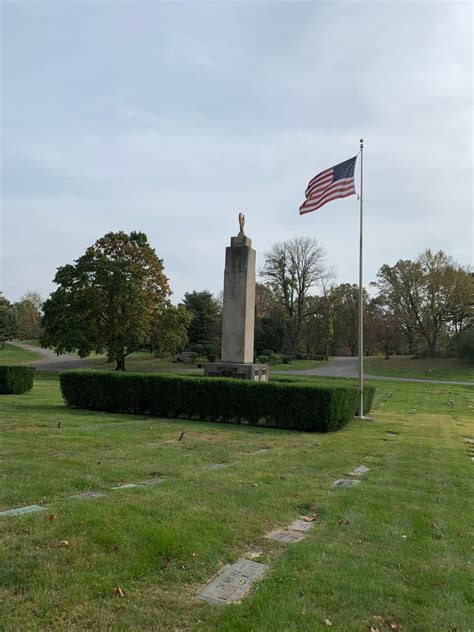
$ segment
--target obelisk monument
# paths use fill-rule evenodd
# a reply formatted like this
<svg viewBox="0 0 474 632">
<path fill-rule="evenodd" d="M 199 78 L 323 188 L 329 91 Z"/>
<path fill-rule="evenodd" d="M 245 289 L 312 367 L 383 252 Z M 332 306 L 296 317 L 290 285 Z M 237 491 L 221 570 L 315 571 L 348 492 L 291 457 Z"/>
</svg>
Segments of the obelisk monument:
<svg viewBox="0 0 474 632">
<path fill-rule="evenodd" d="M 221 362 L 205 365 L 205 375 L 211 377 L 234 377 L 242 379 L 250 379 L 258 381 L 266 381 L 268 374 L 267 366 L 253 363 L 254 351 L 255 303 L 256 267 L 256 253 L 252 246 L 252 240 L 244 234 L 245 216 L 239 212 L 239 232 L 237 236 L 231 238 L 231 244 L 226 249 L 224 281 L 223 318 Z"/>
</svg>

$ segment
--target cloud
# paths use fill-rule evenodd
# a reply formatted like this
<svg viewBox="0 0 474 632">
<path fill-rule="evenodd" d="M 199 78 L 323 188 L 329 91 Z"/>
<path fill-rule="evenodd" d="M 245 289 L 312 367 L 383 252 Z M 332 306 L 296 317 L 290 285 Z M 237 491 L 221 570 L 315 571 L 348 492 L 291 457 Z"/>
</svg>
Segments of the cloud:
<svg viewBox="0 0 474 632">
<path fill-rule="evenodd" d="M 32 28 L 25 33 L 25 18 L 10 21 L 10 36 L 16 43 L 7 47 L 5 142 L 3 153 L 3 287 L 10 299 L 36 288 L 47 294 L 56 267 L 79 257 L 90 243 L 109 230 L 144 230 L 163 259 L 177 299 L 189 290 L 207 288 L 217 293 L 222 287 L 224 249 L 237 227 L 237 213 L 242 209 L 261 265 L 264 251 L 276 241 L 299 235 L 315 236 L 328 252 L 328 261 L 337 268 L 340 281 L 357 281 L 358 207 L 355 197 L 338 201 L 300 219 L 297 212 L 308 179 L 318 171 L 358 153 L 359 136 L 365 137 L 365 237 L 366 281 L 372 280 L 381 264 L 416 256 L 424 247 L 443 248 L 464 264 L 471 263 L 472 249 L 470 48 L 469 8 L 460 4 L 356 3 L 352 4 L 232 5 L 201 13 L 189 5 L 156 9 L 145 3 L 130 13 L 124 3 L 112 14 L 98 5 L 93 17 L 82 25 L 80 53 L 63 57 L 55 39 L 50 45 Z M 63 42 L 72 23 L 67 9 L 56 14 L 55 4 L 39 16 L 63 20 Z M 36 76 L 26 71 L 33 59 L 37 68 L 43 58 L 55 67 Z M 102 49 L 113 37 L 121 44 Z M 13 52 L 22 47 L 21 60 Z"/>
</svg>

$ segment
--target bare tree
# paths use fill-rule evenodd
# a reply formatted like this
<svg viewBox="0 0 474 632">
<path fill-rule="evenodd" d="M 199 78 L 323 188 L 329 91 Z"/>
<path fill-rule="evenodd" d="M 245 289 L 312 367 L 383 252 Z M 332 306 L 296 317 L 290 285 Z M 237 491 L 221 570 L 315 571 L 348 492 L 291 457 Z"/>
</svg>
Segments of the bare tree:
<svg viewBox="0 0 474 632">
<path fill-rule="evenodd" d="M 304 237 L 298 237 L 274 244 L 265 254 L 265 264 L 260 273 L 262 277 L 272 289 L 285 314 L 287 345 L 291 353 L 294 357 L 301 339 L 304 320 L 314 312 L 309 308 L 307 299 L 312 288 L 331 277 L 334 273 L 326 266 L 326 255 L 324 250 L 315 239 Z"/>
</svg>

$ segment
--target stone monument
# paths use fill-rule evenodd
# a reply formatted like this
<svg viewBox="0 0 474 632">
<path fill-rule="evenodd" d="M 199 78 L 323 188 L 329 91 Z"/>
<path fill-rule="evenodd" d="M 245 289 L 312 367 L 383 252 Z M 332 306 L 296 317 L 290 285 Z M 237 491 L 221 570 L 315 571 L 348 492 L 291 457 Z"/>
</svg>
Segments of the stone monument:
<svg viewBox="0 0 474 632">
<path fill-rule="evenodd" d="M 253 363 L 254 346 L 256 257 L 251 240 L 244 234 L 245 216 L 239 212 L 239 224 L 240 230 L 237 236 L 231 238 L 231 244 L 226 250 L 224 281 L 223 320 L 221 362 L 208 364 L 204 366 L 205 375 L 209 377 L 233 377 L 241 379 L 249 379 L 257 381 L 268 381 L 268 366 Z"/>
</svg>

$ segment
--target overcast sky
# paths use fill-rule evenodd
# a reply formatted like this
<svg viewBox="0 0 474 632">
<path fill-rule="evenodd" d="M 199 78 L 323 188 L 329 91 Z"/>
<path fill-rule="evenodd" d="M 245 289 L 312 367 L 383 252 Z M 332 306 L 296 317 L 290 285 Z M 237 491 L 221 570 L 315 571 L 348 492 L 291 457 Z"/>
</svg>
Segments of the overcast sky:
<svg viewBox="0 0 474 632">
<path fill-rule="evenodd" d="M 365 283 L 373 280 L 380 265 L 415 256 L 424 248 L 444 249 L 465 266 L 473 263 L 472 199 L 472 10 L 470 2 L 231 2 L 41 2 L 2 2 L 2 130 L 2 276 L 0 288 L 11 301 L 32 289 L 47 295 L 54 287 L 52 281 L 57 267 L 71 262 L 106 231 L 143 230 L 163 261 L 176 300 L 192 289 L 220 292 L 223 281 L 224 249 L 238 229 L 237 212 L 246 212 L 246 233 L 252 238 L 260 268 L 264 253 L 274 242 L 297 236 L 314 236 L 327 252 L 328 263 L 336 268 L 339 281 L 358 281 L 358 203 L 355 196 L 335 201 L 304 217 L 297 215 L 308 180 L 316 173 L 358 153 L 360 136 L 364 138 Z"/>
</svg>

